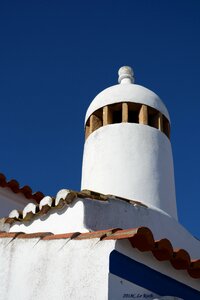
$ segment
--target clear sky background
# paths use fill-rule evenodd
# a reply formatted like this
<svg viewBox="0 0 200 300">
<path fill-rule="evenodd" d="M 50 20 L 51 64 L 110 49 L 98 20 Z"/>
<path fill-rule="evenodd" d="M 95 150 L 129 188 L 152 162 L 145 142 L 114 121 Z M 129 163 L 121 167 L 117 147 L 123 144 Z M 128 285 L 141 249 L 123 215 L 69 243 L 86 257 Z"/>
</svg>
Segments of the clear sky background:
<svg viewBox="0 0 200 300">
<path fill-rule="evenodd" d="M 200 237 L 200 90 L 200 1 L 169 0 L 164 1 L 156 0 L 120 0 L 48 1 L 8 1 L 0 0 L 0 133 L 0 172 L 4 173 L 8 179 L 16 178 L 22 186 L 28 183 L 34 191 L 40 190 L 47 195 L 55 195 L 60 188 L 80 190 L 81 169 L 84 138 L 84 118 L 86 110 L 95 95 L 108 86 L 116 84 L 118 68 L 123 65 L 133 66 L 137 83 L 151 89 L 163 99 L 170 113 L 172 125 L 172 143 L 174 158 L 178 210 L 180 222 L 196 236 Z"/>
</svg>

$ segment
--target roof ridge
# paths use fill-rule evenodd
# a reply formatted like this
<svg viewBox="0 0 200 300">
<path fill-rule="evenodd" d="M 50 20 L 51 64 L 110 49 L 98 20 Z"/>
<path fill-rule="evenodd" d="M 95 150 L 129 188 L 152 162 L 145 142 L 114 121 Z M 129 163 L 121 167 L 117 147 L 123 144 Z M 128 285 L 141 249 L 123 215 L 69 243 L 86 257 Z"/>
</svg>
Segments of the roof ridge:
<svg viewBox="0 0 200 300">
<path fill-rule="evenodd" d="M 22 187 L 20 187 L 19 182 L 16 180 L 15 179 L 7 180 L 6 176 L 2 173 L 0 173 L 0 187 L 4 188 L 8 188 L 11 189 L 12 192 L 18 194 L 18 193 L 22 193 L 23 194 L 25 198 L 30 199 L 34 199 L 38 204 L 40 201 L 44 196 L 45 195 L 41 192 L 39 191 L 33 193 L 31 188 L 29 187 L 31 186 L 26 185 Z"/>
<path fill-rule="evenodd" d="M 37 216 L 46 215 L 49 211 L 53 212 L 55 210 L 61 209 L 66 206 L 72 203 L 77 198 L 94 200 L 103 201 L 107 201 L 112 199 L 124 201 L 132 205 L 137 206 L 142 206 L 147 208 L 147 206 L 140 202 L 135 200 L 131 200 L 112 195 L 106 195 L 91 191 L 87 190 L 81 191 L 80 192 L 66 189 L 61 189 L 57 194 L 55 198 L 48 196 L 43 197 L 38 204 L 28 203 L 22 211 L 18 210 L 14 210 L 10 212 L 8 218 L 6 218 L 5 223 L 12 224 L 16 222 L 26 222 L 31 220 L 37 217 Z"/>
</svg>

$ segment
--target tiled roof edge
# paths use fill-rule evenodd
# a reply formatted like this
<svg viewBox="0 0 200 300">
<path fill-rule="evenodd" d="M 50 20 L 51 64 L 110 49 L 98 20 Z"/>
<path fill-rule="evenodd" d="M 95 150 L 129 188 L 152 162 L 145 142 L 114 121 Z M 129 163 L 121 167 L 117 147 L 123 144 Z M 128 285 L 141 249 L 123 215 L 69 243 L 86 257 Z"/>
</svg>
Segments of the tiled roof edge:
<svg viewBox="0 0 200 300">
<path fill-rule="evenodd" d="M 31 187 L 27 185 L 22 187 L 20 187 L 19 182 L 14 179 L 8 181 L 5 176 L 4 174 L 0 173 L 0 187 L 4 188 L 8 188 L 11 189 L 12 192 L 18 194 L 18 193 L 22 193 L 23 194 L 25 198 L 30 199 L 34 199 L 38 204 L 40 201 L 44 196 L 45 195 L 41 192 L 40 191 L 33 193 Z"/>
<path fill-rule="evenodd" d="M 75 191 L 71 190 L 62 190 L 57 194 L 56 198 L 51 197 L 47 196 L 40 200 L 40 203 L 36 205 L 31 203 L 27 204 L 23 211 L 14 210 L 10 213 L 8 218 L 6 218 L 5 223 L 12 224 L 16 222 L 24 222 L 32 220 L 37 217 L 43 215 L 47 214 L 50 210 L 52 212 L 55 210 L 61 209 L 66 206 L 72 203 L 75 199 L 79 198 L 103 201 L 107 201 L 110 199 L 122 200 L 135 206 L 142 206 L 146 208 L 148 207 L 142 203 L 138 201 L 131 200 L 111 195 L 106 195 L 87 190 L 84 190 L 80 192 Z M 61 196 L 60 194 L 61 191 Z"/>
<path fill-rule="evenodd" d="M 70 233 L 58 234 L 54 234 L 47 232 L 42 232 L 32 233 L 28 234 L 20 232 L 12 233 L 4 232 L 0 232 L 0 238 L 23 239 L 39 238 L 40 240 L 47 241 L 55 240 L 60 239 L 67 239 L 80 240 L 97 238 L 101 241 L 112 240 L 121 240 L 128 239 L 133 247 L 143 252 L 150 251 L 153 255 L 158 261 L 169 261 L 174 269 L 179 270 L 186 270 L 191 278 L 198 279 L 200 278 L 200 259 L 194 260 L 191 259 L 189 254 L 186 250 L 182 249 L 174 249 L 172 246 L 170 241 L 166 238 L 158 240 L 155 240 L 152 233 L 150 229 L 146 227 L 141 227 L 137 228 L 133 228 L 124 230 L 117 228 L 85 233 L 76 232 Z"/>
</svg>

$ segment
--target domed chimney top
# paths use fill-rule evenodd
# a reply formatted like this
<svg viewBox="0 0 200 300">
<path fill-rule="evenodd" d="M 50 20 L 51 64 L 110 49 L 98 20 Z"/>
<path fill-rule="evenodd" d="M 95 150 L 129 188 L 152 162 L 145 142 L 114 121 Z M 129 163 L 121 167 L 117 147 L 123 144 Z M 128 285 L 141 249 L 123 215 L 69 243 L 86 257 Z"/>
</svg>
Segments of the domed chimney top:
<svg viewBox="0 0 200 300">
<path fill-rule="evenodd" d="M 118 80 L 119 84 L 109 87 L 104 90 L 97 95 L 91 103 L 87 111 L 85 119 L 85 124 L 88 119 L 94 112 L 103 107 L 107 105 L 124 102 L 133 103 L 144 104 L 155 109 L 160 112 L 170 121 L 169 114 L 166 107 L 162 101 L 157 94 L 150 90 L 140 85 L 134 84 L 134 73 L 131 67 L 127 66 L 122 66 L 118 72 L 119 77 Z"/>
</svg>

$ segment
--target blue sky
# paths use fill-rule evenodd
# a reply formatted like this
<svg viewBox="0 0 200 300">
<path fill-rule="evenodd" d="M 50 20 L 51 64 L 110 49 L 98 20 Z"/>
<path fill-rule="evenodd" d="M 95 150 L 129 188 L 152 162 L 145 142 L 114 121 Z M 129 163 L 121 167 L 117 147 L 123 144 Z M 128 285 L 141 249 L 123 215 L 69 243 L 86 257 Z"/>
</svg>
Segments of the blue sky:
<svg viewBox="0 0 200 300">
<path fill-rule="evenodd" d="M 200 102 L 199 91 L 200 69 L 200 0 L 184 1 L 174 0 L 162 1 L 156 0 L 92 1 L 88 0 L 82 1 L 7 1 L 1 0 L 0 5 L 0 116 L 1 139 L 0 154 L 0 171 L 10 178 L 16 178 L 22 185 L 29 184 L 34 191 L 40 190 L 46 194 L 53 195 L 61 188 L 80 189 L 81 168 L 84 137 L 84 117 L 87 107 L 97 93 L 109 86 L 117 83 L 117 69 L 123 65 L 133 66 L 137 83 L 153 90 L 163 99 L 170 113 L 172 124 L 172 143 L 174 158 L 178 210 L 180 222 L 196 236 L 200 237 L 199 215 L 200 207 L 199 183 L 200 157 Z"/>
</svg>

